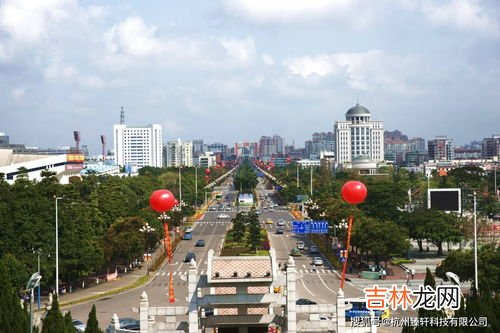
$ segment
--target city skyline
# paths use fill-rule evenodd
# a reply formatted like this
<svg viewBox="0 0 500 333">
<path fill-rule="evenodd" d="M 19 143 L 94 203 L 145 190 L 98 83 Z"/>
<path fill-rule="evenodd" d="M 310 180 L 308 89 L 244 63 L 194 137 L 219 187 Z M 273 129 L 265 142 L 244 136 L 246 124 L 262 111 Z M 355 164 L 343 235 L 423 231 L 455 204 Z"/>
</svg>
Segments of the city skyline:
<svg viewBox="0 0 500 333">
<path fill-rule="evenodd" d="M 0 2 L 0 131 L 9 135 L 11 142 L 41 147 L 73 146 L 72 131 L 80 131 L 84 143 L 93 155 L 101 152 L 100 135 L 105 135 L 111 143 L 113 125 L 119 123 L 121 105 L 125 108 L 127 126 L 142 126 L 157 123 L 163 127 L 163 141 L 202 139 L 206 142 L 220 142 L 230 146 L 239 141 L 257 142 L 261 136 L 279 134 L 290 144 L 302 147 L 314 132 L 331 132 L 335 121 L 344 119 L 346 111 L 358 102 L 370 111 L 374 120 L 383 121 L 385 130 L 400 130 L 410 137 L 423 137 L 426 141 L 445 134 L 457 147 L 498 133 L 500 52 L 500 5 L 493 0 L 372 2 L 323 0 L 314 2 L 303 0 L 275 1 L 246 0 L 169 3 L 154 0 L 147 5 L 109 1 L 104 5 L 94 1 L 56 0 L 47 3 L 6 0 Z"/>
</svg>

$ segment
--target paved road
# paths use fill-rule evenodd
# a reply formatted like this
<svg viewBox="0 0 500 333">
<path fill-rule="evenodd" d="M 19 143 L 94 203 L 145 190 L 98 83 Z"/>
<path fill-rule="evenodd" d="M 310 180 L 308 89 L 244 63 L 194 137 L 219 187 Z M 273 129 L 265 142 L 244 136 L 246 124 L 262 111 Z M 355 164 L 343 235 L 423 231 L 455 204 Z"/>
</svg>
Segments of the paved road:
<svg viewBox="0 0 500 333">
<path fill-rule="evenodd" d="M 150 304 L 159 306 L 168 304 L 168 297 L 169 273 L 172 272 L 174 281 L 176 301 L 175 305 L 187 305 L 187 283 L 186 279 L 188 263 L 184 263 L 184 259 L 187 252 L 191 251 L 195 253 L 198 265 L 198 269 L 204 272 L 207 268 L 207 253 L 209 249 L 213 249 L 217 252 L 221 244 L 224 235 L 230 223 L 230 219 L 219 220 L 215 217 L 219 213 L 207 213 L 203 218 L 196 223 L 193 229 L 193 239 L 188 241 L 182 241 L 176 250 L 173 256 L 172 264 L 167 264 L 162 267 L 148 285 L 126 292 L 101 299 L 96 301 L 64 308 L 64 310 L 71 311 L 73 317 L 84 321 L 85 322 L 91 309 L 93 303 L 96 304 L 97 315 L 101 328 L 108 327 L 113 313 L 117 313 L 119 317 L 129 317 L 138 318 L 138 310 L 140 295 L 144 290 L 148 295 Z M 203 239 L 207 242 L 205 247 L 193 247 L 197 239 Z M 228 215 L 233 215 L 236 213 L 228 213 Z"/>
<path fill-rule="evenodd" d="M 193 239 L 188 241 L 182 241 L 174 253 L 172 264 L 166 264 L 159 270 L 146 286 L 91 302 L 63 308 L 72 312 L 72 316 L 85 322 L 87 318 L 93 303 L 96 304 L 98 318 L 101 328 L 109 326 L 113 313 L 117 313 L 119 317 L 129 317 L 138 318 L 138 310 L 140 295 L 144 290 L 148 294 L 150 304 L 154 306 L 163 306 L 168 304 L 169 272 L 173 275 L 176 299 L 175 305 L 187 305 L 187 272 L 188 264 L 183 262 L 187 251 L 195 252 L 199 271 L 203 274 L 207 268 L 207 251 L 212 248 L 218 255 L 223 237 L 230 225 L 230 221 L 236 214 L 236 208 L 225 212 L 230 218 L 219 219 L 218 215 L 222 212 L 207 212 L 193 225 Z M 286 223 L 284 234 L 275 234 L 276 224 L 264 224 L 270 235 L 271 245 L 276 251 L 278 261 L 284 265 L 288 258 L 291 249 L 295 247 L 298 240 L 305 241 L 305 249 L 301 257 L 295 257 L 296 266 L 298 271 L 297 294 L 298 298 L 308 298 L 319 303 L 335 303 L 340 281 L 338 275 L 325 259 L 324 265 L 313 270 L 312 257 L 319 254 L 310 255 L 308 250 L 312 244 L 308 237 L 291 233 L 291 223 L 293 216 L 287 211 L 276 211 L 262 211 L 259 219 L 264 222 L 268 219 L 272 219 L 275 223 L 278 219 L 284 219 Z M 346 283 L 345 289 L 346 297 L 361 297 L 363 293 L 360 288 L 351 283 Z M 269 208 L 272 201 L 272 191 L 266 190 L 261 190 L 262 195 L 267 194 L 271 201 L 259 200 L 261 211 L 264 206 Z M 223 193 L 222 202 L 227 206 L 234 198 L 235 192 L 229 191 Z M 207 242 L 205 247 L 194 247 L 195 242 L 199 239 L 203 239 Z M 301 315 L 298 319 L 305 319 Z"/>
</svg>

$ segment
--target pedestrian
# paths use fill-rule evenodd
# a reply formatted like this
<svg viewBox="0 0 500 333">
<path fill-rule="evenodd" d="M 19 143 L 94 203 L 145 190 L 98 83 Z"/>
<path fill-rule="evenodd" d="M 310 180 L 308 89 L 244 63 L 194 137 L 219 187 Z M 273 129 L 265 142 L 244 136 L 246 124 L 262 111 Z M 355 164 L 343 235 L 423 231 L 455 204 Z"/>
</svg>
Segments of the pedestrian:
<svg viewBox="0 0 500 333">
<path fill-rule="evenodd" d="M 406 276 L 407 280 L 406 283 L 407 285 L 411 285 L 410 280 L 410 270 L 408 269 L 406 269 Z"/>
<path fill-rule="evenodd" d="M 279 270 L 281 270 L 281 262 L 279 262 L 279 266 L 278 264 L 279 267 Z"/>
<path fill-rule="evenodd" d="M 387 272 L 385 269 L 382 269 L 382 279 L 385 280 L 386 280 Z"/>
<path fill-rule="evenodd" d="M 416 272 L 414 268 L 412 268 L 411 271 L 411 277 L 413 281 Z"/>
</svg>

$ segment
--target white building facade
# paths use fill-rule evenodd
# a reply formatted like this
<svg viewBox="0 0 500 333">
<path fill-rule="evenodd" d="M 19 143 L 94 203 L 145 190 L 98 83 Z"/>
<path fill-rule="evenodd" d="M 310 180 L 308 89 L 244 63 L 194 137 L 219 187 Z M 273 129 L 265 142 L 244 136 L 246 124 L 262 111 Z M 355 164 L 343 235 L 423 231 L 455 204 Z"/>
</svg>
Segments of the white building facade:
<svg viewBox="0 0 500 333">
<path fill-rule="evenodd" d="M 192 167 L 193 165 L 193 141 L 188 141 L 183 143 L 181 139 L 176 140 L 178 141 L 171 141 L 167 142 L 165 149 L 166 153 L 166 167 L 179 167 L 183 166 Z"/>
<path fill-rule="evenodd" d="M 346 112 L 346 121 L 336 121 L 334 125 L 335 141 L 335 159 L 338 164 L 342 164 L 351 163 L 355 157 L 363 157 L 374 161 L 379 162 L 384 160 L 384 130 L 382 121 L 372 121 L 370 112 L 363 106 L 357 104 Z"/>
<path fill-rule="evenodd" d="M 113 131 L 115 158 L 116 164 L 123 166 L 128 165 L 135 166 L 139 168 L 146 166 L 159 167 L 163 167 L 162 136 L 162 127 L 158 123 L 143 127 L 133 127 L 122 124 L 113 125 Z"/>
</svg>

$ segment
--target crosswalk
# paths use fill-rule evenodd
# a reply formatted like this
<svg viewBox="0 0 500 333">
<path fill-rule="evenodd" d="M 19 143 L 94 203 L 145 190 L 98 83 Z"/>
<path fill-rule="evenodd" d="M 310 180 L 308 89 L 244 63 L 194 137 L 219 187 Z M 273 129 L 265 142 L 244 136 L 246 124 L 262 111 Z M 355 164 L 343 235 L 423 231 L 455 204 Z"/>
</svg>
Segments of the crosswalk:
<svg viewBox="0 0 500 333">
<path fill-rule="evenodd" d="M 304 269 L 299 269 L 301 270 L 297 270 L 297 273 L 302 275 L 307 274 L 337 274 L 334 270 L 326 269 L 316 269 L 315 271 L 311 269 L 312 270 Z M 176 271 L 171 273 L 174 276 L 186 276 L 188 272 L 186 271 Z M 205 275 L 206 275 L 207 271 L 203 270 L 198 272 L 198 274 Z M 156 275 L 160 276 L 164 276 L 168 274 L 169 273 L 163 272 L 160 273 Z"/>
</svg>

